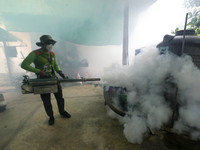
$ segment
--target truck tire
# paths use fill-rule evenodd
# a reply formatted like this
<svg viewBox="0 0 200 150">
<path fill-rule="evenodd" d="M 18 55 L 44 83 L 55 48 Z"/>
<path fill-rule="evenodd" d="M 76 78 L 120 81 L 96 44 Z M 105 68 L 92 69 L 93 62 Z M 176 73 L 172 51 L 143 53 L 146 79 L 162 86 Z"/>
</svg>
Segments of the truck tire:
<svg viewBox="0 0 200 150">
<path fill-rule="evenodd" d="M 116 113 L 121 116 L 125 116 L 127 114 L 122 111 L 116 108 L 112 103 L 112 98 L 109 97 L 107 91 L 106 92 L 105 87 L 104 85 L 103 92 L 105 101 L 108 106 Z"/>
</svg>

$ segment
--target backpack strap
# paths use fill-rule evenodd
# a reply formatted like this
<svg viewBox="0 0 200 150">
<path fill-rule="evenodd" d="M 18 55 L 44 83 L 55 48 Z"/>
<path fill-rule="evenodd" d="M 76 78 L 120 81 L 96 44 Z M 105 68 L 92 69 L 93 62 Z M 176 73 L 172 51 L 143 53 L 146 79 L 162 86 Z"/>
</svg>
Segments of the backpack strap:
<svg viewBox="0 0 200 150">
<path fill-rule="evenodd" d="M 34 52 L 37 57 L 38 54 L 42 54 L 42 53 L 39 48 L 38 50 L 37 48 L 37 50 L 32 51 Z"/>
<path fill-rule="evenodd" d="M 54 68 L 53 70 L 52 63 L 52 55 L 50 51 L 49 56 L 49 61 L 51 68 L 53 76 L 54 74 L 55 76 Z"/>
</svg>

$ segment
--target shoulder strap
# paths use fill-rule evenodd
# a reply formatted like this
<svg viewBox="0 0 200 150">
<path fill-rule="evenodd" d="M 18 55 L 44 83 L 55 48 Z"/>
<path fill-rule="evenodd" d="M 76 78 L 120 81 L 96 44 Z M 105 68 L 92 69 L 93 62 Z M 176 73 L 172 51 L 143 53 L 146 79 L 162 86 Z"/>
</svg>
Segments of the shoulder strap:
<svg viewBox="0 0 200 150">
<path fill-rule="evenodd" d="M 51 55 L 55 55 L 54 52 L 50 51 Z"/>
<path fill-rule="evenodd" d="M 49 62 L 52 70 L 52 74 L 56 74 L 55 73 L 52 66 L 52 56 L 50 52 L 49 55 Z"/>
<path fill-rule="evenodd" d="M 32 51 L 35 53 L 36 57 L 37 55 L 43 53 L 39 50 L 41 49 L 37 49 L 37 50 Z"/>
</svg>

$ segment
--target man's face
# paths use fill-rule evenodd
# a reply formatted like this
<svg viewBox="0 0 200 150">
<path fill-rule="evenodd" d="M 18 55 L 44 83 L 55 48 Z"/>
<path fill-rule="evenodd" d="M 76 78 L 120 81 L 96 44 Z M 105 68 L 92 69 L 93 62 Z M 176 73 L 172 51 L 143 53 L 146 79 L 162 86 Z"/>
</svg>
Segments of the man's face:
<svg viewBox="0 0 200 150">
<path fill-rule="evenodd" d="M 51 41 L 45 41 L 47 42 L 43 43 L 42 48 L 48 51 L 52 50 L 53 46 L 54 46 L 55 42 Z"/>
</svg>

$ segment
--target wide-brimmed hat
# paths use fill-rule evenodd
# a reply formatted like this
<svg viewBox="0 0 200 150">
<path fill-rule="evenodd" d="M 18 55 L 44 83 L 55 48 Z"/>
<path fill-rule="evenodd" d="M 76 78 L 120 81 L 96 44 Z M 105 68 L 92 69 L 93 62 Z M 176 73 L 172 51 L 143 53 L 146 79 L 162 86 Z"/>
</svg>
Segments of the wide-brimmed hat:
<svg viewBox="0 0 200 150">
<path fill-rule="evenodd" d="M 42 44 L 48 41 L 54 41 L 52 42 L 56 43 L 56 41 L 52 39 L 53 38 L 49 35 L 42 35 L 40 38 L 40 42 L 37 42 L 36 45 L 38 46 L 42 46 Z"/>
</svg>

